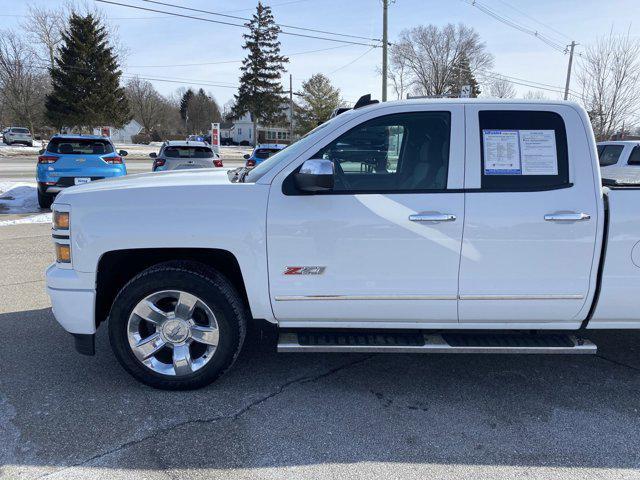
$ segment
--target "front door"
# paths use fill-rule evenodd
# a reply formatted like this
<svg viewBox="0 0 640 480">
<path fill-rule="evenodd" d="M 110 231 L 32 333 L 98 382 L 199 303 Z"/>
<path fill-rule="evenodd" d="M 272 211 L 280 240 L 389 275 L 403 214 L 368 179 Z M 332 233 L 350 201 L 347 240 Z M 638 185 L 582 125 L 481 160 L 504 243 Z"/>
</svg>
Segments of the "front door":
<svg viewBox="0 0 640 480">
<path fill-rule="evenodd" d="M 421 106 L 424 111 L 401 112 L 396 106 L 385 110 L 393 113 L 381 116 L 363 115 L 339 131 L 314 153 L 301 158 L 275 178 L 271 188 L 267 222 L 270 293 L 274 314 L 282 326 L 362 326 L 364 322 L 382 326 L 387 323 L 410 328 L 424 323 L 444 325 L 457 322 L 458 272 L 464 212 L 464 195 L 461 191 L 464 160 L 463 106 Z M 300 165 L 309 158 L 332 159 L 335 169 L 335 186 L 333 191 L 312 195 L 297 191 L 293 178 Z"/>
</svg>

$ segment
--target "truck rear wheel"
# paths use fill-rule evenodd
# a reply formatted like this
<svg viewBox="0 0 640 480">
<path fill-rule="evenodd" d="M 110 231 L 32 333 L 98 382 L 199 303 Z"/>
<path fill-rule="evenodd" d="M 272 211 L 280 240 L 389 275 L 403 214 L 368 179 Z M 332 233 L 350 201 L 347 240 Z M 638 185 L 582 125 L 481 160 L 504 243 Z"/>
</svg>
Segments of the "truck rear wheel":
<svg viewBox="0 0 640 480">
<path fill-rule="evenodd" d="M 200 388 L 213 382 L 231 366 L 239 354 L 246 332 L 246 310 L 240 297 L 230 282 L 221 274 L 205 265 L 194 262 L 167 262 L 147 269 L 135 277 L 124 286 L 116 297 L 109 316 L 109 333 L 111 346 L 121 365 L 138 380 L 155 388 L 171 390 L 184 390 Z"/>
</svg>

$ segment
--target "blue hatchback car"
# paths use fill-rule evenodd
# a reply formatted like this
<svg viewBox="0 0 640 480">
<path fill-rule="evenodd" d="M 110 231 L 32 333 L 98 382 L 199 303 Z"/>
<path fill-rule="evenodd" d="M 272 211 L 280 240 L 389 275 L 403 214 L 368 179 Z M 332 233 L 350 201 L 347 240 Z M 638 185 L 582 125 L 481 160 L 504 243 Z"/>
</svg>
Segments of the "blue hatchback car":
<svg viewBox="0 0 640 480">
<path fill-rule="evenodd" d="M 101 136 L 85 135 L 54 135 L 38 158 L 36 175 L 38 187 L 38 201 L 41 208 L 50 208 L 57 193 L 67 187 L 101 179 L 126 175 L 126 166 L 123 159 L 127 154 L 125 150 L 116 151 L 112 142 L 107 138 Z"/>
</svg>

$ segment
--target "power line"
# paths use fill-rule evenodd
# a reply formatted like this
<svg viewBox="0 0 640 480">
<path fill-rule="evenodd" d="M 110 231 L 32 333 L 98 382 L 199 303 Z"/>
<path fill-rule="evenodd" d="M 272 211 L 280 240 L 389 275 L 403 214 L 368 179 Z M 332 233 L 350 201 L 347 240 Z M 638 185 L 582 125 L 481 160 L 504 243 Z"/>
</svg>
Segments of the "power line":
<svg viewBox="0 0 640 480">
<path fill-rule="evenodd" d="M 157 65 L 127 65 L 127 68 L 158 68 L 177 67 L 198 66 L 213 65 L 235 63 L 242 63 L 243 60 L 225 60 L 227 61 L 207 62 L 199 63 L 179 64 Z M 351 45 L 341 45 L 337 46 L 300 52 L 289 53 L 283 55 L 288 57 L 332 50 L 349 47 Z"/>
<path fill-rule="evenodd" d="M 245 21 L 252 21 L 249 18 L 231 15 L 222 13 L 182 6 L 155 0 L 142 0 L 146 2 L 169 7 L 200 13 Z M 328 31 L 295 26 L 283 24 L 275 23 L 277 26 L 287 28 L 318 33 L 346 37 L 379 42 L 382 40 L 366 37 L 349 34 L 339 33 Z"/>
<path fill-rule="evenodd" d="M 238 27 L 243 28 L 248 28 L 246 25 L 205 18 L 160 10 L 126 4 L 108 0 L 95 0 L 96 2 L 121 6 L 129 8 L 174 16 L 184 18 L 188 18 L 212 23 Z M 336 39 L 325 37 L 315 36 L 291 32 L 279 31 L 280 34 L 300 37 L 317 39 L 334 42 L 346 44 L 361 45 L 377 48 L 381 47 L 378 45 L 373 45 L 365 43 L 346 40 Z"/>
<path fill-rule="evenodd" d="M 547 24 L 540 21 L 528 14 L 522 10 L 512 5 L 504 0 L 498 0 L 499 2 L 524 16 L 525 17 L 540 25 L 545 27 L 549 30 L 554 32 L 567 39 L 568 41 L 573 39 L 562 32 L 554 28 Z"/>
<path fill-rule="evenodd" d="M 346 64 L 328 73 L 332 74 L 349 66 L 356 62 L 362 58 L 374 49 L 376 47 L 372 47 Z"/>
<path fill-rule="evenodd" d="M 476 8 L 495 19 L 511 27 L 536 38 L 556 50 L 564 53 L 566 50 L 566 46 L 555 40 L 514 20 L 507 17 L 496 12 L 489 7 L 476 0 L 460 0 L 463 2 L 471 6 Z"/>
</svg>

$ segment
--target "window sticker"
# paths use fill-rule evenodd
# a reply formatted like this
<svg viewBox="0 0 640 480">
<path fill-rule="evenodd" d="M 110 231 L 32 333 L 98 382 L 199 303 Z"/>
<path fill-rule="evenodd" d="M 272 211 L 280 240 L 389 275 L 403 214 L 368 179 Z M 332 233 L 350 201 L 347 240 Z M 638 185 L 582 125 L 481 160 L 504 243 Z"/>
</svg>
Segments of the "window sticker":
<svg viewBox="0 0 640 480">
<path fill-rule="evenodd" d="M 483 130 L 484 166 L 484 175 L 521 175 L 522 171 L 520 153 L 519 131 L 515 130 Z"/>
<path fill-rule="evenodd" d="M 558 164 L 555 134 L 555 130 L 519 130 L 520 144 L 520 155 L 523 175 L 558 175 Z"/>
</svg>

